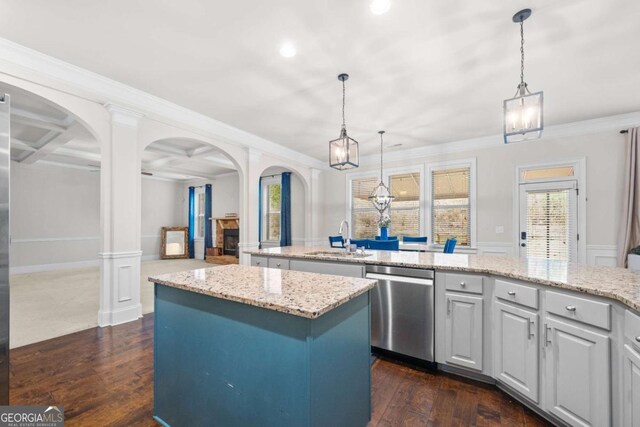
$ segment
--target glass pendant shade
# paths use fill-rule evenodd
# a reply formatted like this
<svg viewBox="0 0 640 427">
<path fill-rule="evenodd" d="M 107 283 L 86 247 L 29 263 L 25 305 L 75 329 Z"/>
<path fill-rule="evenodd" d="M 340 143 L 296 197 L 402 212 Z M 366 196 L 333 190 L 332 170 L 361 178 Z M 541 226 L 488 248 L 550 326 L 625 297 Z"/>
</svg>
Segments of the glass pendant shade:
<svg viewBox="0 0 640 427">
<path fill-rule="evenodd" d="M 339 138 L 334 140 L 330 141 L 330 167 L 340 170 L 345 170 L 358 167 L 359 163 L 359 157 L 358 142 L 348 136 L 345 128 L 343 126 Z"/>
<path fill-rule="evenodd" d="M 373 205 L 381 214 L 387 209 L 394 198 L 389 189 L 381 180 L 380 182 L 374 189 L 368 198 L 371 200 Z"/>
<path fill-rule="evenodd" d="M 346 95 L 345 82 L 350 77 L 346 73 L 342 73 L 338 76 L 338 80 L 342 82 L 342 126 L 339 138 L 329 142 L 329 157 L 330 167 L 340 170 L 345 170 L 359 167 L 359 151 L 358 142 L 348 136 L 346 128 L 345 113 L 345 101 Z"/>
<path fill-rule="evenodd" d="M 528 92 L 525 85 L 524 89 L 519 88 L 515 97 L 504 101 L 504 142 L 509 143 L 518 142 L 540 138 L 543 130 L 543 91 L 532 93 Z"/>
<path fill-rule="evenodd" d="M 383 166 L 383 135 L 386 131 L 379 131 L 380 137 L 380 182 L 372 191 L 368 197 L 371 201 L 373 205 L 378 211 L 382 215 L 389 206 L 394 198 L 389 189 L 384 183 Z"/>
<path fill-rule="evenodd" d="M 503 130 L 504 144 L 529 140 L 538 139 L 542 136 L 543 126 L 543 91 L 532 93 L 529 91 L 527 83 L 524 80 L 524 66 L 525 62 L 524 45 L 524 21 L 530 17 L 532 13 L 531 9 L 524 9 L 519 11 L 512 17 L 512 21 L 520 26 L 520 82 L 514 97 L 503 102 L 504 126 Z"/>
</svg>

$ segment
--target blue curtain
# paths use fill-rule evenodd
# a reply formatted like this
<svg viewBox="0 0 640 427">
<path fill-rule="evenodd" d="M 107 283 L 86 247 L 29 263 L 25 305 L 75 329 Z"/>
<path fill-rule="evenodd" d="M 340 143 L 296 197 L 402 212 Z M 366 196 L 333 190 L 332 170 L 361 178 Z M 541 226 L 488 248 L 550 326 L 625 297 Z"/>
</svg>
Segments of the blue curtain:
<svg viewBox="0 0 640 427">
<path fill-rule="evenodd" d="M 212 219 L 211 221 L 212 213 L 212 184 L 205 184 L 205 213 L 204 211 L 205 218 L 205 225 L 204 229 L 205 237 L 205 250 L 213 247 L 212 232 Z"/>
<path fill-rule="evenodd" d="M 281 233 L 280 246 L 291 246 L 292 242 L 291 241 L 291 172 L 283 172 L 281 179 Z"/>
<path fill-rule="evenodd" d="M 262 214 L 263 216 L 262 207 L 262 178 L 261 176 L 259 180 L 258 197 L 258 234 L 259 248 L 261 248 L 262 234 Z"/>
<path fill-rule="evenodd" d="M 194 247 L 195 225 L 195 187 L 189 187 L 189 201 L 188 199 L 189 207 L 189 215 L 188 222 L 189 230 L 188 234 L 189 256 L 190 258 L 194 258 Z"/>
</svg>

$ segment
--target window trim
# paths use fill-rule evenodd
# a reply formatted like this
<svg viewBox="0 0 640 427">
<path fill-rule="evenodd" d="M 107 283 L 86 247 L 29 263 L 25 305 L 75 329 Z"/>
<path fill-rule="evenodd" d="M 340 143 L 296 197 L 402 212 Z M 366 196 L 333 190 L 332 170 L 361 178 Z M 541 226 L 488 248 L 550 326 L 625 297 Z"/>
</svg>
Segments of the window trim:
<svg viewBox="0 0 640 427">
<path fill-rule="evenodd" d="M 419 218 L 419 235 L 425 235 L 425 229 L 426 202 L 425 195 L 425 176 L 423 164 L 412 165 L 392 168 L 387 168 L 383 170 L 383 179 L 386 185 L 390 185 L 390 176 L 411 173 L 420 173 L 420 178 L 419 207 L 420 211 Z M 346 206 L 345 217 L 349 222 L 349 238 L 351 238 L 353 230 L 352 203 L 352 182 L 354 179 L 369 178 L 379 178 L 379 171 L 368 171 L 364 172 L 346 173 Z"/>
<path fill-rule="evenodd" d="M 442 170 L 469 167 L 469 177 L 470 181 L 469 196 L 469 210 L 470 246 L 459 246 L 460 248 L 469 249 L 476 249 L 477 245 L 477 158 L 471 158 L 427 163 L 426 186 L 425 186 L 427 194 L 426 202 L 426 213 L 425 224 L 427 232 L 432 234 L 432 201 L 433 197 L 432 192 L 432 172 Z M 437 248 L 445 246 L 435 243 L 432 235 L 429 237 L 433 246 Z"/>
<path fill-rule="evenodd" d="M 512 226 L 513 230 L 512 243 L 514 245 L 516 257 L 519 252 L 520 205 L 519 200 L 520 184 L 541 183 L 550 183 L 554 182 L 572 180 L 576 181 L 578 190 L 577 205 L 577 230 L 579 237 L 577 248 L 577 263 L 587 263 L 587 228 L 586 205 L 587 186 L 586 171 L 586 157 L 572 159 L 517 165 L 515 168 L 515 176 L 513 194 L 513 211 Z M 574 168 L 574 177 L 529 180 L 521 181 L 521 171 L 528 169 L 536 169 L 553 167 L 570 166 Z"/>
<path fill-rule="evenodd" d="M 205 234 L 204 227 L 206 212 L 204 212 L 206 203 L 204 187 L 196 187 L 194 193 L 194 231 L 194 240 L 200 240 L 205 238 Z M 203 212 L 201 217 L 200 212 L 200 195 L 204 196 L 203 197 L 202 202 L 203 207 L 202 210 Z M 203 231 L 202 235 L 199 234 L 200 226 L 200 220 L 202 217 Z"/>
<path fill-rule="evenodd" d="M 282 186 L 282 182 L 281 175 L 277 175 L 279 176 L 263 177 L 261 183 L 262 187 L 262 193 L 262 218 L 260 218 L 262 225 L 261 229 L 263 236 L 259 236 L 261 243 L 278 244 L 280 243 L 280 236 L 276 241 L 274 240 L 263 239 L 264 236 L 268 236 L 268 223 L 267 218 L 269 214 L 268 203 L 268 186 L 275 184 Z M 281 236 L 282 231 L 282 227 L 280 227 L 280 235 Z"/>
</svg>

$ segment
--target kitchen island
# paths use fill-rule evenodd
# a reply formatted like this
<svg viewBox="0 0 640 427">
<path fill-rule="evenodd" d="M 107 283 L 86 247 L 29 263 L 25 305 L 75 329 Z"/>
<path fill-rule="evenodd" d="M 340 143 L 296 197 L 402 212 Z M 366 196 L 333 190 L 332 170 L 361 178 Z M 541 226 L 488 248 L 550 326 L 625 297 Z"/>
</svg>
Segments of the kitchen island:
<svg viewBox="0 0 640 427">
<path fill-rule="evenodd" d="M 640 274 L 619 268 L 594 266 L 551 260 L 496 256 L 418 252 L 374 251 L 353 255 L 339 249 L 293 246 L 250 251 L 252 265 L 266 265 L 288 270 L 322 273 L 328 271 L 345 276 L 378 278 L 380 283 L 372 292 L 372 343 L 384 351 L 395 351 L 388 342 L 421 340 L 425 331 L 434 335 L 432 351 L 420 359 L 435 363 L 438 369 L 495 385 L 556 425 L 587 426 L 638 426 L 640 418 Z M 410 312 L 414 315 L 415 299 L 394 298 L 408 283 L 417 284 L 421 272 L 433 273 L 433 291 L 424 293 L 424 299 L 433 297 L 433 304 L 424 304 L 423 323 L 434 328 L 397 328 L 396 318 Z M 389 276 L 391 270 L 403 271 L 397 278 Z M 415 356 L 409 352 L 399 351 L 400 356 Z"/>
<path fill-rule="evenodd" d="M 293 426 L 365 426 L 370 419 L 370 313 L 369 290 L 377 283 L 373 280 L 234 265 L 150 277 L 149 281 L 155 283 L 154 380 L 154 418 L 163 425 L 172 426 L 239 426 L 262 425 Z"/>
</svg>

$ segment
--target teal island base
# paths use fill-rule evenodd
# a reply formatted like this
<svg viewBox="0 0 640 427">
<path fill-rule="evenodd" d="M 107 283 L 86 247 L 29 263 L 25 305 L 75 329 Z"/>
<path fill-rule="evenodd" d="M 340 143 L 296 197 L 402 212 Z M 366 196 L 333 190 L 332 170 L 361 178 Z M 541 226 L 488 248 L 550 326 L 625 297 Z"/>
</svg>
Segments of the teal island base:
<svg viewBox="0 0 640 427">
<path fill-rule="evenodd" d="M 367 426 L 371 413 L 370 368 L 370 314 L 369 291 L 314 319 L 306 318 L 165 286 L 155 283 L 154 402 L 154 419 L 166 426 L 297 426 Z"/>
</svg>

